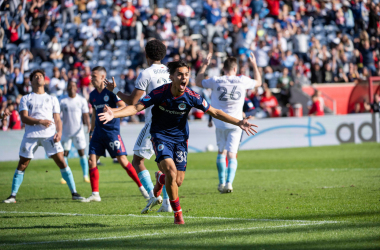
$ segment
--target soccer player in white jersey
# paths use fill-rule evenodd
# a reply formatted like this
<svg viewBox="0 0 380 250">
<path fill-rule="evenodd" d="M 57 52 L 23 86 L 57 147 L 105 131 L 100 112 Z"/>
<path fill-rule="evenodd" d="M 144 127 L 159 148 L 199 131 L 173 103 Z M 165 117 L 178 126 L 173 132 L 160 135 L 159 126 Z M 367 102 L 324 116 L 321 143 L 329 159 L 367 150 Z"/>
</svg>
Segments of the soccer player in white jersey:
<svg viewBox="0 0 380 250">
<path fill-rule="evenodd" d="M 261 76 L 256 63 L 256 58 L 252 52 L 250 59 L 254 72 L 255 80 L 245 76 L 236 76 L 237 70 L 237 61 L 235 57 L 230 57 L 225 60 L 223 68 L 224 76 L 218 77 L 213 77 L 209 79 L 204 79 L 204 74 L 210 62 L 212 56 L 210 53 L 202 64 L 197 76 L 196 81 L 197 86 L 212 89 L 211 102 L 214 107 L 223 111 L 233 117 L 241 120 L 243 116 L 244 99 L 246 94 L 246 90 L 261 86 Z M 229 193 L 233 191 L 232 185 L 235 175 L 237 167 L 237 153 L 242 133 L 242 130 L 228 123 L 218 120 L 214 120 L 216 131 L 217 144 L 218 148 L 217 165 L 219 181 L 218 190 L 222 193 Z M 228 159 L 227 179 L 225 179 L 226 175 L 226 155 Z"/>
<path fill-rule="evenodd" d="M 67 88 L 68 96 L 60 100 L 60 106 L 62 114 L 63 127 L 62 138 L 62 143 L 64 150 L 64 156 L 67 166 L 69 161 L 67 159 L 73 142 L 75 147 L 78 151 L 80 158 L 80 163 L 83 173 L 83 177 L 85 182 L 90 183 L 88 162 L 87 158 L 85 154 L 85 149 L 87 145 L 82 123 L 82 118 L 88 128 L 88 132 L 91 132 L 91 127 L 89 115 L 89 111 L 88 104 L 85 98 L 77 94 L 77 84 L 74 78 L 68 84 Z M 66 183 L 62 178 L 61 183 Z"/>
<path fill-rule="evenodd" d="M 145 46 L 146 57 L 149 67 L 140 73 L 135 83 L 135 88 L 131 94 L 131 95 L 124 94 L 116 87 L 116 83 L 107 82 L 107 89 L 114 93 L 128 105 L 136 105 L 146 91 L 147 94 L 154 89 L 164 84 L 171 82 L 167 68 L 165 65 L 161 64 L 161 60 L 166 56 L 166 47 L 160 40 L 151 40 Z M 163 201 L 161 197 L 155 197 L 153 191 L 153 184 L 149 173 L 144 164 L 145 159 L 150 159 L 154 153 L 154 151 L 151 140 L 150 129 L 152 116 L 151 111 L 152 107 L 145 109 L 145 125 L 139 135 L 134 147 L 134 154 L 132 164 L 136 171 L 141 182 L 146 190 L 149 194 L 149 199 L 146 206 L 142 211 L 142 213 L 147 213 L 155 205 L 162 203 L 161 208 L 156 212 L 172 212 L 167 192 L 165 186 L 163 189 Z"/>
<path fill-rule="evenodd" d="M 41 70 L 36 70 L 31 73 L 30 78 L 33 92 L 21 98 L 19 110 L 22 122 L 25 124 L 25 133 L 21 143 L 19 155 L 20 159 L 13 178 L 12 189 L 11 195 L 7 199 L 2 202 L 7 203 L 16 203 L 16 195 L 23 180 L 25 171 L 33 157 L 35 152 L 39 146 L 43 146 L 47 155 L 52 158 L 60 169 L 62 178 L 64 178 L 72 194 L 72 200 L 82 200 L 83 198 L 77 193 L 73 176 L 71 170 L 65 163 L 63 155 L 63 149 L 60 141 L 62 134 L 62 125 L 60 117 L 60 106 L 57 98 L 49 95 L 44 91 L 45 79 L 45 73 Z"/>
</svg>

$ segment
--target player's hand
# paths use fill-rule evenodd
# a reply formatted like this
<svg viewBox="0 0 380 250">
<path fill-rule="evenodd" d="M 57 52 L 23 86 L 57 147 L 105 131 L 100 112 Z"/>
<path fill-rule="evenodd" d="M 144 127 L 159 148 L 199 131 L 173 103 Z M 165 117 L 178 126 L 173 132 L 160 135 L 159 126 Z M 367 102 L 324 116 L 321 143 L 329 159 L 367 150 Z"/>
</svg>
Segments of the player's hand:
<svg viewBox="0 0 380 250">
<path fill-rule="evenodd" d="M 209 66 L 210 62 L 211 62 L 212 54 L 213 53 L 209 53 L 205 59 L 203 59 L 203 65 L 208 66 Z"/>
<path fill-rule="evenodd" d="M 51 126 L 53 123 L 52 121 L 48 120 L 41 120 L 40 119 L 39 124 L 42 125 L 47 128 Z"/>
<path fill-rule="evenodd" d="M 256 65 L 256 58 L 253 52 L 251 52 L 250 55 L 249 59 L 252 64 L 255 65 Z"/>
<path fill-rule="evenodd" d="M 115 82 L 114 77 L 112 77 L 112 82 L 111 82 L 106 79 L 104 81 L 105 85 L 108 90 L 112 92 L 115 87 L 116 87 L 116 83 Z"/>
<path fill-rule="evenodd" d="M 213 125 L 212 121 L 211 121 L 209 122 L 208 123 L 208 127 L 210 127 L 210 129 Z"/>
<path fill-rule="evenodd" d="M 60 141 L 61 139 L 61 134 L 60 133 L 56 133 L 53 138 L 54 143 L 56 143 Z"/>
<path fill-rule="evenodd" d="M 113 112 L 111 108 L 107 106 L 105 106 L 103 111 L 105 112 L 103 113 L 98 114 L 99 118 L 100 121 L 104 121 L 103 124 L 105 124 L 112 120 L 114 117 L 114 116 Z"/>
<path fill-rule="evenodd" d="M 257 131 L 252 127 L 257 127 L 259 126 L 249 123 L 248 120 L 252 117 L 248 116 L 250 117 L 245 118 L 239 122 L 238 126 L 247 133 L 248 136 L 250 136 L 250 134 L 255 135 L 256 132 L 257 134 Z"/>
</svg>

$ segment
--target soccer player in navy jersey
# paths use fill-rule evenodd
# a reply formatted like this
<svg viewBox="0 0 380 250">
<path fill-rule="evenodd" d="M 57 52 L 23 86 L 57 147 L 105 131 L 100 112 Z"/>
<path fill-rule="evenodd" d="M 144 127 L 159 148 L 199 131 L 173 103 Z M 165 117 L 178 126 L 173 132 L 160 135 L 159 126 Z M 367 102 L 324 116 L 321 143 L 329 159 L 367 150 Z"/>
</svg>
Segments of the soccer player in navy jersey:
<svg viewBox="0 0 380 250">
<path fill-rule="evenodd" d="M 139 180 L 136 171 L 126 157 L 127 153 L 122 139 L 120 133 L 120 120 L 116 119 L 107 124 L 100 123 L 98 116 L 106 106 L 110 110 L 116 111 L 125 107 L 125 103 L 121 100 L 113 93 L 105 88 L 106 76 L 106 71 L 104 67 L 98 66 L 92 69 L 91 80 L 92 83 L 95 88 L 90 94 L 89 101 L 93 108 L 93 114 L 91 120 L 91 126 L 89 152 L 89 167 L 90 179 L 92 190 L 92 194 L 89 198 L 82 200 L 82 202 L 101 201 L 99 193 L 99 173 L 96 165 L 100 156 L 106 156 L 106 149 L 112 158 L 116 158 L 121 165 L 138 186 L 145 199 L 150 198 Z"/>
<path fill-rule="evenodd" d="M 194 107 L 206 112 L 215 118 L 238 126 L 248 134 L 253 134 L 257 131 L 253 128 L 258 126 L 249 123 L 247 118 L 239 120 L 228 115 L 222 111 L 211 107 L 208 102 L 195 92 L 187 88 L 190 73 L 188 65 L 182 61 L 176 61 L 168 64 L 168 68 L 172 83 L 163 85 L 153 90 L 135 105 L 126 107 L 115 111 L 108 107 L 105 107 L 106 112 L 99 114 L 99 120 L 106 124 L 113 121 L 114 118 L 124 117 L 133 115 L 140 111 L 153 105 L 152 112 L 152 122 L 150 131 L 153 145 L 156 155 L 156 161 L 159 165 L 160 171 L 156 172 L 156 183 L 154 190 L 156 198 L 161 192 L 163 185 L 165 185 L 170 199 L 170 203 L 174 212 L 174 224 L 184 224 L 178 193 L 178 187 L 182 185 L 185 175 L 187 160 L 189 129 L 187 120 L 190 110 Z"/>
</svg>

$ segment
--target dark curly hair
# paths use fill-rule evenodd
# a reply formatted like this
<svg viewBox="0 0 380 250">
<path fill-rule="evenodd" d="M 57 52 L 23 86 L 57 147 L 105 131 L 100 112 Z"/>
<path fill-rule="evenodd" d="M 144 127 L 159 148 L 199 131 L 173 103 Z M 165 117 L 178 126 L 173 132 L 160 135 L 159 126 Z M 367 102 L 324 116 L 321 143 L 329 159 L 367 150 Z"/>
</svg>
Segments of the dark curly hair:
<svg viewBox="0 0 380 250">
<path fill-rule="evenodd" d="M 166 55 L 166 46 L 159 40 L 152 40 L 148 42 L 145 47 L 145 51 L 148 58 L 155 61 L 161 61 Z"/>
<path fill-rule="evenodd" d="M 186 67 L 189 69 L 191 68 L 189 66 L 185 61 L 181 60 L 180 61 L 176 61 L 170 62 L 167 64 L 168 70 L 170 75 L 173 75 L 175 73 L 177 68 Z"/>
<path fill-rule="evenodd" d="M 45 71 L 41 69 L 37 69 L 35 70 L 30 74 L 29 78 L 32 83 L 32 79 L 34 78 L 35 74 L 40 73 L 45 77 Z"/>
</svg>

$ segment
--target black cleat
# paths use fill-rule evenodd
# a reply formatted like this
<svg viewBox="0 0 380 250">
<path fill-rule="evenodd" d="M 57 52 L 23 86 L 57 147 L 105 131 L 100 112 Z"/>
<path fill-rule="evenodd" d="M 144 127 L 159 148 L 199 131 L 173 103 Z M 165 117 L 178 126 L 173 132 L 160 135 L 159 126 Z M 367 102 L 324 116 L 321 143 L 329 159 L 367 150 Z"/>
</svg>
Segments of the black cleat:
<svg viewBox="0 0 380 250">
<path fill-rule="evenodd" d="M 72 200 L 82 200 L 86 198 L 83 197 L 79 195 L 81 194 L 76 193 L 72 193 Z"/>
</svg>

